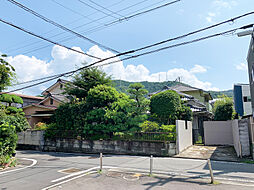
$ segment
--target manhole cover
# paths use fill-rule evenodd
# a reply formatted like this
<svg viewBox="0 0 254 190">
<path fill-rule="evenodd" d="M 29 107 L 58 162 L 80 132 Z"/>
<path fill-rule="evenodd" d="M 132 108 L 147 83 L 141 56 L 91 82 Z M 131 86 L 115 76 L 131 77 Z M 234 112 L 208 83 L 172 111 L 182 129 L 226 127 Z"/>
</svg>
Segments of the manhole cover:
<svg viewBox="0 0 254 190">
<path fill-rule="evenodd" d="M 118 172 L 108 172 L 106 175 L 109 177 L 118 178 L 116 177 L 121 177 L 124 175 L 122 173 Z"/>
<path fill-rule="evenodd" d="M 58 172 L 70 174 L 72 173 L 75 173 L 81 171 L 80 169 L 74 168 L 70 168 L 62 170 L 61 170 Z"/>
<path fill-rule="evenodd" d="M 142 174 L 127 174 L 123 176 L 123 179 L 130 181 L 134 181 L 139 180 L 139 179 L 141 175 Z"/>
</svg>

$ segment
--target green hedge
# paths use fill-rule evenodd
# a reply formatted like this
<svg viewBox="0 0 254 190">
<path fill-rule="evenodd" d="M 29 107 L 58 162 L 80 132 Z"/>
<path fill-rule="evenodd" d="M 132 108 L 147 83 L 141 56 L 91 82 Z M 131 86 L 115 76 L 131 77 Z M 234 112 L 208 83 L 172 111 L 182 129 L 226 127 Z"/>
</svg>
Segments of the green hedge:
<svg viewBox="0 0 254 190">
<path fill-rule="evenodd" d="M 0 125 L 0 152 L 2 156 L 12 155 L 15 151 L 16 146 L 18 137 L 17 136 L 15 128 L 15 126 L 11 125 L 7 124 L 9 123 L 5 123 Z"/>
</svg>

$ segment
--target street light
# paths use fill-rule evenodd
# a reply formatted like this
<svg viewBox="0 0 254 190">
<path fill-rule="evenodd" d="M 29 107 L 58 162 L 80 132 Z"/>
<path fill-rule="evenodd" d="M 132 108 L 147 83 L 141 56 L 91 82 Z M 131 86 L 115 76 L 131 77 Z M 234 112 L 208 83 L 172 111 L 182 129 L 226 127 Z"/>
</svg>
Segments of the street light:
<svg viewBox="0 0 254 190">
<path fill-rule="evenodd" d="M 254 118 L 254 30 L 247 30 L 249 31 L 244 31 L 236 34 L 240 37 L 251 35 L 251 39 L 249 47 L 247 59 L 248 65 L 249 82 L 250 88 L 251 99 L 252 109 L 252 113 Z"/>
</svg>

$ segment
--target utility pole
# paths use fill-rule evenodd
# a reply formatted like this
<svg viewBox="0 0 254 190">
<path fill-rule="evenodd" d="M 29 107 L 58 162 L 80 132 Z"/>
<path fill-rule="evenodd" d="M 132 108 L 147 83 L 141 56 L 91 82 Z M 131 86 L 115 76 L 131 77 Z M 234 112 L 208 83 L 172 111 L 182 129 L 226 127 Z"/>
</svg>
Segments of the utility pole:
<svg viewBox="0 0 254 190">
<path fill-rule="evenodd" d="M 253 118 L 254 116 L 254 31 L 252 28 L 252 30 L 241 32 L 237 34 L 238 36 L 239 37 L 248 36 L 250 35 L 251 37 L 251 39 L 250 43 L 247 57 L 248 67 L 249 81 L 251 97 L 252 110 Z"/>
</svg>

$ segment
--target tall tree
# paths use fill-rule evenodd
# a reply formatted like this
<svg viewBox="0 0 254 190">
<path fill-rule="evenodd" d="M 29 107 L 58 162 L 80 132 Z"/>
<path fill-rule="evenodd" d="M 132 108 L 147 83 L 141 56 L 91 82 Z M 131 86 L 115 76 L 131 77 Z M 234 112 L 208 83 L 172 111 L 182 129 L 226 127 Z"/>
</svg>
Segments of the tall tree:
<svg viewBox="0 0 254 190">
<path fill-rule="evenodd" d="M 10 86 L 12 81 L 14 80 L 15 76 L 15 69 L 4 59 L 8 56 L 4 54 L 0 56 L 0 92 L 4 90 L 9 86 Z"/>
<path fill-rule="evenodd" d="M 136 100 L 134 101 L 134 105 L 136 108 L 136 113 L 137 115 L 146 113 L 149 109 L 149 105 L 150 101 L 145 97 L 148 93 L 148 92 L 141 83 L 136 83 L 129 85 L 128 90 L 129 95 L 130 93 L 130 98 Z"/>
<path fill-rule="evenodd" d="M 226 97 L 228 96 L 222 95 L 224 96 L 219 96 L 219 100 L 217 100 L 214 104 L 213 112 L 214 114 L 214 120 L 219 121 L 224 121 L 233 119 L 234 108 L 233 107 L 233 102 L 232 98 Z"/>
<path fill-rule="evenodd" d="M 81 99 L 87 97 L 88 93 L 89 90 L 98 85 L 111 85 L 111 78 L 106 75 L 107 74 L 97 68 L 87 68 L 89 69 L 84 69 L 80 71 L 77 75 L 74 76 L 72 82 L 67 84 L 65 91 L 66 94 L 76 96 L 74 97 L 79 98 Z"/>
<path fill-rule="evenodd" d="M 177 112 L 178 110 L 181 106 L 181 101 L 180 97 L 176 92 L 169 90 L 167 91 L 161 92 L 152 96 L 151 99 L 150 107 L 151 109 L 151 114 L 155 116 L 159 121 L 160 123 L 167 124 L 176 124 L 174 123 L 177 118 Z"/>
</svg>

